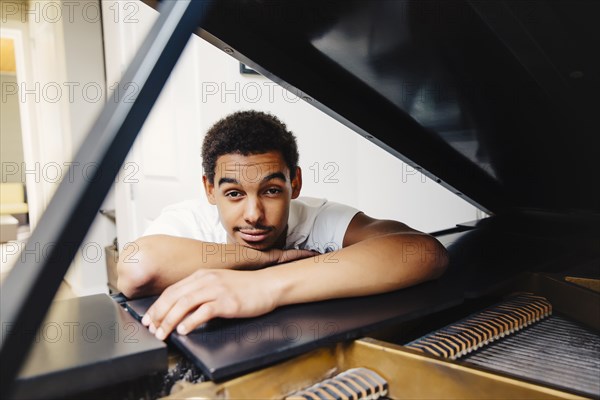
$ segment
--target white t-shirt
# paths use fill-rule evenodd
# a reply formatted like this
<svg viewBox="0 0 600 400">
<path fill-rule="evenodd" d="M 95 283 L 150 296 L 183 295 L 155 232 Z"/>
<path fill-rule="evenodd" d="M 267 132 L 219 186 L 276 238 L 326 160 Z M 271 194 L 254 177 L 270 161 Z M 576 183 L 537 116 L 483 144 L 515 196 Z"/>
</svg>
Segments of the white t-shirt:
<svg viewBox="0 0 600 400">
<path fill-rule="evenodd" d="M 285 249 L 306 249 L 323 253 L 341 249 L 346 230 L 351 220 L 360 211 L 352 207 L 322 199 L 301 197 L 291 201 L 286 244 Z M 166 207 L 144 232 L 144 236 L 156 234 L 161 234 L 189 238 L 214 243 L 227 243 L 227 234 L 220 221 L 217 207 L 209 204 L 205 199 L 185 201 Z"/>
</svg>

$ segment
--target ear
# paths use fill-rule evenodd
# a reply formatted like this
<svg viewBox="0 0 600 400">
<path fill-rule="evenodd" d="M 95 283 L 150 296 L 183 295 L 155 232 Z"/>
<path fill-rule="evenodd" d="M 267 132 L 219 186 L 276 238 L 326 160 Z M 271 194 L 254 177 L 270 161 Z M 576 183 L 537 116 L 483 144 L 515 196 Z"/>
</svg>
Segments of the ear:
<svg viewBox="0 0 600 400">
<path fill-rule="evenodd" d="M 210 183 L 206 175 L 203 175 L 202 180 L 203 178 L 203 183 L 207 198 L 210 204 L 215 205 L 216 205 L 216 202 L 214 192 L 214 183 Z"/>
<path fill-rule="evenodd" d="M 302 186 L 302 176 L 301 169 L 300 167 L 296 167 L 296 173 L 294 178 L 291 183 L 292 189 L 292 194 L 291 198 L 295 200 L 298 196 L 299 197 Z"/>
</svg>

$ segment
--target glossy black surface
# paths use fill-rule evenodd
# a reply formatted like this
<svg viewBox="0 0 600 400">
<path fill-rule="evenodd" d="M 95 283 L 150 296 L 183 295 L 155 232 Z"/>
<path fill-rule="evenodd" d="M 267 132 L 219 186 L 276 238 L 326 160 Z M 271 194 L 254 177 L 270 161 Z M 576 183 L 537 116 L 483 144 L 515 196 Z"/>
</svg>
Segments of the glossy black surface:
<svg viewBox="0 0 600 400">
<path fill-rule="evenodd" d="M 193 361 L 211 380 L 227 379 L 236 375 L 258 369 L 321 346 L 332 345 L 340 341 L 358 338 L 369 332 L 426 315 L 455 306 L 462 301 L 462 294 L 447 286 L 440 286 L 436 281 L 408 289 L 391 293 L 360 298 L 342 299 L 283 307 L 263 316 L 249 319 L 213 320 L 186 336 L 173 333 L 168 339 Z M 128 301 L 127 307 L 139 320 L 156 298 L 153 297 Z"/>
<path fill-rule="evenodd" d="M 438 240 L 448 249 L 450 261 L 447 271 L 438 281 L 441 285 L 454 288 L 464 294 L 465 298 L 477 298 L 488 295 L 511 282 L 521 273 L 528 272 L 561 273 L 591 263 L 598 266 L 600 262 L 600 230 L 590 227 L 586 220 L 577 222 L 526 216 L 516 217 L 495 217 L 480 221 L 473 230 L 438 236 Z"/>
<path fill-rule="evenodd" d="M 34 344 L 17 380 L 14 397 L 22 399 L 43 398 L 58 398 L 128 380 L 167 369 L 167 352 L 166 345 L 154 337 L 136 320 L 108 296 L 101 294 L 54 302 L 46 318 L 34 336 Z"/>
<path fill-rule="evenodd" d="M 496 213 L 535 210 L 599 217 L 600 211 L 600 186 L 596 183 L 600 170 L 600 140 L 598 119 L 600 83 L 600 29 L 593 16 L 600 14 L 600 3 L 592 1 L 341 1 L 302 1 L 280 2 L 255 0 L 240 2 L 217 2 L 200 35 L 265 75 L 290 89 L 393 154 L 427 171 L 430 176 L 481 207 Z"/>
</svg>

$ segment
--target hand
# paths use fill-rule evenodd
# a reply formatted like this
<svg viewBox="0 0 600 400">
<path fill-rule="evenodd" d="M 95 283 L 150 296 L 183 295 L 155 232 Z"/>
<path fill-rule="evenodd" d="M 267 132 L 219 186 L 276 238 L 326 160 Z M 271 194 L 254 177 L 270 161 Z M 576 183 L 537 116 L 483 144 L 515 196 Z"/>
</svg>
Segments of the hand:
<svg viewBox="0 0 600 400">
<path fill-rule="evenodd" d="M 320 254 L 320 253 L 314 251 L 301 249 L 289 249 L 285 250 L 277 249 L 272 249 L 268 251 L 271 257 L 275 260 L 272 264 L 280 264 L 302 259 L 316 256 Z"/>
<path fill-rule="evenodd" d="M 181 334 L 187 334 L 202 324 L 215 317 L 233 318 L 238 317 L 251 317 L 264 314 L 272 310 L 277 306 L 274 292 L 268 283 L 268 279 L 259 271 L 213 270 L 200 270 L 168 287 L 150 308 L 144 316 L 142 322 L 158 339 L 163 340 L 175 329 Z"/>
</svg>

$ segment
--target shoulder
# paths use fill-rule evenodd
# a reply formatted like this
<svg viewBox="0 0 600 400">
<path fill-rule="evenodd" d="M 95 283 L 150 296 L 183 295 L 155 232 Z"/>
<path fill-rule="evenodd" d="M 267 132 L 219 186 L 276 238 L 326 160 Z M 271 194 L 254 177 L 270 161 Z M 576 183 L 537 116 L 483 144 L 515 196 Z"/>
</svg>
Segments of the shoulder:
<svg viewBox="0 0 600 400">
<path fill-rule="evenodd" d="M 300 197 L 291 201 L 290 208 L 290 214 L 289 223 L 290 227 L 301 225 L 305 230 L 308 225 L 321 224 L 325 223 L 327 224 L 340 219 L 344 220 L 355 215 L 360 211 L 355 208 L 341 203 L 333 202 L 323 198 Z"/>
<path fill-rule="evenodd" d="M 290 214 L 288 222 L 288 231 L 287 246 L 297 248 L 305 248 L 317 251 L 324 252 L 326 248 L 341 248 L 344 235 L 349 224 L 352 218 L 360 211 L 353 207 L 325 199 L 306 197 L 301 197 L 292 201 L 290 207 Z M 327 244 L 332 244 L 329 246 L 324 246 Z"/>
<path fill-rule="evenodd" d="M 177 219 L 180 218 L 189 221 L 191 217 L 195 222 L 209 222 L 218 219 L 218 212 L 215 207 L 211 205 L 205 199 L 195 199 L 191 200 L 187 200 L 164 207 L 157 219 L 168 217 Z"/>
<path fill-rule="evenodd" d="M 219 222 L 218 211 L 204 199 L 196 199 L 179 202 L 165 207 L 157 218 L 153 220 L 145 231 L 143 236 L 158 234 L 165 234 L 175 236 L 186 237 L 201 240 L 205 240 L 212 239 L 214 232 L 219 226 Z"/>
<path fill-rule="evenodd" d="M 291 201 L 290 213 L 295 213 L 308 214 L 313 213 L 315 214 L 341 212 L 358 212 L 358 210 L 353 207 L 344 204 L 331 201 L 324 198 L 300 197 Z"/>
<path fill-rule="evenodd" d="M 184 213 L 201 214 L 206 213 L 208 209 L 206 202 L 199 199 L 191 199 L 168 205 L 162 209 L 161 214 L 170 213 Z"/>
</svg>

